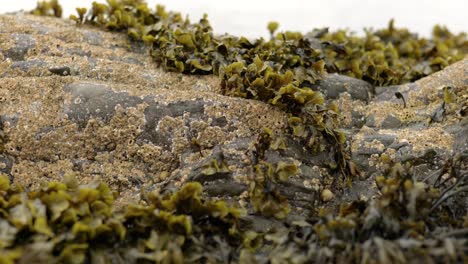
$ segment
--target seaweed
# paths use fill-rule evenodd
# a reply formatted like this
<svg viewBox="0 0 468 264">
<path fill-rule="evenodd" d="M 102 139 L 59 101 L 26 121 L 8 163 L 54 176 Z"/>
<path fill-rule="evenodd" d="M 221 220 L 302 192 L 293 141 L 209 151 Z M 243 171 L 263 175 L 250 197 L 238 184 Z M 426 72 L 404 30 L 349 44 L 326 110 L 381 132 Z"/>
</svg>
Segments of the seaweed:
<svg viewBox="0 0 468 264">
<path fill-rule="evenodd" d="M 43 1 L 38 1 L 37 4 L 36 8 L 32 11 L 31 10 L 31 14 L 41 16 L 49 16 L 58 17 L 58 18 L 62 17 L 63 9 L 58 0 L 47 0 Z"/>
<path fill-rule="evenodd" d="M 0 175 L 0 226 L 2 231 L 0 235 L 0 249 L 3 263 L 24 262 L 30 260 L 43 263 L 58 262 L 74 263 L 95 262 L 99 260 L 106 262 L 113 258 L 118 258 L 125 262 L 130 262 L 146 260 L 183 262 L 185 258 L 195 258 L 202 248 L 185 254 L 185 248 L 201 246 L 196 243 L 206 235 L 218 235 L 222 239 L 236 238 L 242 241 L 242 235 L 239 229 L 239 219 L 246 213 L 241 208 L 230 206 L 223 201 L 206 200 L 202 195 L 202 186 L 198 183 L 187 183 L 179 191 L 162 195 L 158 193 L 146 193 L 138 204 L 131 204 L 121 212 L 117 212 L 114 207 L 115 197 L 107 185 L 97 180 L 87 185 L 78 185 L 74 176 L 68 175 L 64 182 L 48 182 L 40 190 L 26 191 L 21 186 L 11 185 L 6 175 Z M 119 245 L 118 249 L 111 245 Z"/>
<path fill-rule="evenodd" d="M 368 81 L 375 85 L 395 85 L 410 82 L 431 74 L 442 69 L 450 64 L 462 59 L 468 52 L 468 42 L 466 32 L 455 35 L 446 28 L 436 25 L 433 30 L 431 39 L 420 38 L 415 34 L 404 28 L 396 28 L 394 20 L 390 20 L 388 28 L 375 31 L 367 30 L 365 37 L 356 37 L 345 31 L 330 32 L 320 37 L 321 40 L 333 43 L 324 47 L 328 64 L 327 70 L 344 74 Z M 344 52 L 338 52 L 333 48 L 338 44 L 344 44 Z"/>
<path fill-rule="evenodd" d="M 396 163 L 385 154 L 381 155 L 382 169 L 375 178 L 376 194 L 371 200 L 352 199 L 347 202 L 333 201 L 333 194 L 352 184 L 353 177 L 360 174 L 360 170 L 351 158 L 339 120 L 340 114 L 335 103 L 326 101 L 322 94 L 312 89 L 329 73 L 343 74 L 364 80 L 374 85 L 394 85 L 413 81 L 433 73 L 462 58 L 468 53 L 466 33 L 454 34 L 444 27 L 435 25 L 431 39 L 421 38 L 404 28 L 396 28 L 392 19 L 387 28 L 375 31 L 367 30 L 362 38 L 342 30 L 331 32 L 327 29 L 316 29 L 306 34 L 290 31 L 278 32 L 279 24 L 271 21 L 267 26 L 271 39 L 250 39 L 228 35 L 215 36 L 206 14 L 195 24 L 179 13 L 166 11 L 160 4 L 153 11 L 142 0 L 108 0 L 106 4 L 94 2 L 90 8 L 77 8 L 77 14 L 70 17 L 77 25 L 86 24 L 129 35 L 129 40 L 148 44 L 150 56 L 165 70 L 198 75 L 213 74 L 219 76 L 223 95 L 262 101 L 288 114 L 288 129 L 279 132 L 265 127 L 250 150 L 252 159 L 246 177 L 250 180 L 247 193 L 248 202 L 241 207 L 222 199 L 205 197 L 201 183 L 189 182 L 176 190 L 141 192 L 141 200 L 119 211 L 115 206 L 117 195 L 106 185 L 97 180 L 85 185 L 79 185 L 76 176 L 66 174 L 63 182 L 48 182 L 37 190 L 29 190 L 11 183 L 7 175 L 0 175 L 0 262 L 131 263 L 228 263 L 308 263 L 312 262 L 357 263 L 401 263 L 414 260 L 438 262 L 466 262 L 468 258 L 466 234 L 468 226 L 467 194 L 466 153 L 458 153 L 446 161 L 442 168 L 423 180 L 414 178 L 414 163 Z M 287 139 L 295 139 L 308 153 L 319 154 L 327 150 L 330 154 L 324 164 L 332 177 L 332 184 L 321 190 L 320 197 L 323 202 L 309 201 L 318 208 L 301 215 L 283 193 L 284 186 L 301 171 L 297 162 L 284 159 L 266 161 L 269 153 L 281 153 L 288 149 Z M 223 154 L 207 160 L 199 172 L 202 176 L 231 173 Z M 458 100 L 453 88 L 443 87 L 443 102 L 429 121 L 441 122 L 450 105 Z M 40 3 L 33 13 L 39 15 L 59 15 L 58 1 Z M 246 222 L 266 219 L 276 227 L 256 230 Z M 192 137 L 191 147 L 202 155 L 200 143 Z M 0 150 L 7 138 L 0 129 Z M 406 104 L 403 94 L 395 93 L 405 108 Z M 337 211 L 332 211 L 332 203 L 340 205 Z"/>
<path fill-rule="evenodd" d="M 308 40 L 298 33 L 284 32 L 267 41 L 263 39 L 249 40 L 244 37 L 224 36 L 215 36 L 206 14 L 198 23 L 193 23 L 182 17 L 180 13 L 168 12 L 160 5 L 153 13 L 143 1 L 108 1 L 108 5 L 94 3 L 91 9 L 83 16 L 85 9 L 79 9 L 79 17 L 71 17 L 75 21 L 98 26 L 109 30 L 126 32 L 132 40 L 143 42 L 150 46 L 150 54 L 158 64 L 167 70 L 190 74 L 217 74 L 221 80 L 221 88 L 224 95 L 233 96 L 263 101 L 301 118 L 305 122 L 313 125 L 303 125 L 310 142 L 322 142 L 322 146 L 330 144 L 344 152 L 343 144 L 340 132 L 336 130 L 338 120 L 334 108 L 322 109 L 314 105 L 324 105 L 323 95 L 309 88 L 325 75 L 325 63 L 320 51 L 312 48 Z M 272 36 L 278 28 L 278 24 L 273 22 L 269 26 Z M 347 170 L 344 162 L 337 162 L 343 171 Z M 326 124 L 309 121 L 313 120 L 327 120 Z M 343 152 L 338 156 L 346 157 Z"/>
</svg>

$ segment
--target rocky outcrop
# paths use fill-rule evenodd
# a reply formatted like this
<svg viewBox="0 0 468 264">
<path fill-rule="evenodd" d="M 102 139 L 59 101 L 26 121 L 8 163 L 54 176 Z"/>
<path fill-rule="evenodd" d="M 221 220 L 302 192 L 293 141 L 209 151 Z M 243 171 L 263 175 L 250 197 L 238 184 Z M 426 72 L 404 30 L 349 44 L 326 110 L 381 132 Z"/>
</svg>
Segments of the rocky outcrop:
<svg viewBox="0 0 468 264">
<path fill-rule="evenodd" d="M 271 163 L 283 162 L 296 165 L 299 169 L 297 174 L 281 184 L 281 191 L 291 203 L 296 211 L 311 210 L 323 200 L 331 204 L 357 198 L 370 199 L 375 192 L 374 177 L 379 174 L 383 156 L 402 162 L 416 160 L 417 176 L 421 178 L 438 169 L 454 152 L 467 154 L 466 134 L 467 129 L 466 108 L 468 93 L 468 59 L 459 62 L 438 73 L 413 83 L 391 87 L 373 87 L 366 82 L 334 74 L 329 75 L 313 89 L 320 90 L 328 100 L 337 100 L 352 157 L 361 169 L 363 175 L 344 190 L 333 184 L 333 177 L 339 177 L 330 164 L 335 152 L 332 148 L 315 155 L 304 150 L 300 141 L 283 133 L 287 128 L 288 116 L 283 112 L 262 102 L 221 95 L 218 78 L 211 76 L 191 76 L 166 72 L 156 66 L 142 45 L 128 41 L 126 36 L 85 27 L 72 27 L 68 21 L 20 14 L 0 16 L 0 118 L 3 128 L 4 150 L 0 157 L 0 170 L 10 176 L 13 182 L 20 183 L 28 188 L 37 187 L 41 182 L 61 179 L 68 174 L 78 175 L 81 182 L 85 183 L 99 177 L 120 193 L 120 203 L 137 200 L 142 190 L 164 190 L 180 186 L 187 181 L 200 181 L 209 196 L 227 198 L 245 205 L 249 186 L 253 176 L 252 163 L 255 147 L 265 126 L 287 142 L 287 150 L 267 150 L 264 158 Z M 443 104 L 444 86 L 448 86 L 456 101 Z M 336 199 L 321 199 L 320 195 L 326 188 Z"/>
</svg>

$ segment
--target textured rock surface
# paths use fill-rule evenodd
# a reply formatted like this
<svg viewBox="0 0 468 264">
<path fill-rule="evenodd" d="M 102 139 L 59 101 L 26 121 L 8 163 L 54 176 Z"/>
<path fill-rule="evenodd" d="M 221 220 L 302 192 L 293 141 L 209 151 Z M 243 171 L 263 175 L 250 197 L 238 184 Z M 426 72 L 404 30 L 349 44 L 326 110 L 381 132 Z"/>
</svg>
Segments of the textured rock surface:
<svg viewBox="0 0 468 264">
<path fill-rule="evenodd" d="M 29 187 L 37 187 L 41 182 L 54 179 L 59 181 L 66 173 L 78 174 L 82 183 L 100 177 L 120 193 L 122 201 L 131 201 L 137 198 L 142 189 L 176 186 L 190 180 L 201 181 L 210 194 L 245 198 L 251 159 L 251 150 L 263 128 L 267 126 L 280 134 L 288 124 L 286 114 L 264 103 L 219 95 L 219 80 L 211 76 L 189 76 L 164 72 L 153 63 L 146 50 L 128 41 L 126 36 L 108 33 L 85 27 L 77 28 L 64 21 L 18 14 L 14 16 L 0 16 L 1 29 L 9 29 L 0 34 L 0 85 L 1 109 L 0 116 L 8 142 L 1 157 L 2 171 L 10 175 L 13 181 Z M 323 154 L 314 159 L 303 151 L 301 146 L 290 139 L 292 148 L 297 150 L 284 153 L 267 153 L 267 159 L 274 161 L 284 160 L 299 164 L 304 172 L 286 184 L 285 193 L 299 204 L 303 201 L 315 201 L 315 191 L 302 184 L 320 176 L 319 164 L 328 157 Z M 203 168 L 215 159 L 226 163 L 231 172 L 201 177 Z"/>
<path fill-rule="evenodd" d="M 279 136 L 287 127 L 287 115 L 271 106 L 261 102 L 220 95 L 219 80 L 212 76 L 190 76 L 165 72 L 154 64 L 144 47 L 128 42 L 125 35 L 113 34 L 86 27 L 73 28 L 69 22 L 50 18 L 39 18 L 22 14 L 0 16 L 0 119 L 7 142 L 4 153 L 0 155 L 0 171 L 9 174 L 13 181 L 29 187 L 37 187 L 42 181 L 59 180 L 66 174 L 77 174 L 81 182 L 88 182 L 99 176 L 115 190 L 121 192 L 121 202 L 136 200 L 142 189 L 160 189 L 176 187 L 187 181 L 200 181 L 210 196 L 223 196 L 243 203 L 251 176 L 252 150 L 264 127 L 270 127 Z M 361 179 L 355 180 L 349 189 L 338 189 L 332 184 L 334 175 L 328 167 L 334 151 L 329 149 L 315 156 L 305 152 L 301 144 L 293 138 L 287 138 L 288 151 L 267 151 L 265 156 L 268 162 L 284 161 L 298 164 L 300 173 L 282 184 L 282 192 L 297 210 L 310 209 L 320 202 L 319 195 L 324 188 L 331 188 L 335 198 L 328 203 L 359 197 L 370 199 L 374 192 L 374 176 L 378 173 L 382 153 L 397 161 L 420 160 L 417 177 L 424 177 L 430 171 L 440 168 L 440 161 L 457 152 L 467 152 L 467 121 L 461 107 L 466 107 L 468 94 L 468 58 L 433 75 L 410 84 L 391 87 L 373 87 L 365 82 L 338 75 L 330 75 L 316 87 L 326 95 L 328 100 L 336 100 L 342 112 L 342 122 L 345 127 L 353 157 L 363 171 Z M 457 102 L 449 105 L 439 122 L 426 122 L 443 101 L 442 85 L 450 85 L 457 96 Z M 226 165 L 230 170 L 209 175 L 202 172 L 213 160 Z M 400 92 L 406 100 L 406 109 L 401 99 L 395 98 L 395 92 Z"/>
</svg>

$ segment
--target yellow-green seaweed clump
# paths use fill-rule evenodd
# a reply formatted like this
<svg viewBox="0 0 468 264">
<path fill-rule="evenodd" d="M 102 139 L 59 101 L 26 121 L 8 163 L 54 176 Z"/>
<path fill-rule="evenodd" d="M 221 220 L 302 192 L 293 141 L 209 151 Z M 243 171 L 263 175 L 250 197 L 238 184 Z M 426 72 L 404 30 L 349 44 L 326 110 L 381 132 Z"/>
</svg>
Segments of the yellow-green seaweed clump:
<svg viewBox="0 0 468 264">
<path fill-rule="evenodd" d="M 336 72 L 365 80 L 375 85 L 396 85 L 417 80 L 440 70 L 451 64 L 464 58 L 468 53 L 468 41 L 466 33 L 453 34 L 447 28 L 438 25 L 434 26 L 431 39 L 422 38 L 404 28 L 396 28 L 392 19 L 387 28 L 374 31 L 367 30 L 364 37 L 355 36 L 343 30 L 324 34 L 319 38 L 326 44 L 324 49 L 327 63 L 327 71 Z"/>
<path fill-rule="evenodd" d="M 97 181 L 84 185 L 79 185 L 73 176 L 66 176 L 65 182 L 50 182 L 43 185 L 39 190 L 27 191 L 20 186 L 10 184 L 8 176 L 1 174 L 0 179 L 0 243 L 1 263 L 8 263 L 32 261 L 39 263 L 87 263 L 97 261 L 109 262 L 113 259 L 120 259 L 125 263 L 141 261 L 166 261 L 170 259 L 180 264 L 186 259 L 203 259 L 202 248 L 197 243 L 206 235 L 218 237 L 223 240 L 232 237 L 241 236 L 238 227 L 239 218 L 246 213 L 241 209 L 229 206 L 223 201 L 211 201 L 202 197 L 202 186 L 198 183 L 188 183 L 175 193 L 163 195 L 152 193 L 144 194 L 145 200 L 137 204 L 130 204 L 121 212 L 117 212 L 114 207 L 115 196 L 106 184 Z M 188 248 L 198 248 L 189 253 L 183 253 Z M 213 242 L 207 242 L 205 246 L 210 246 Z"/>
<path fill-rule="evenodd" d="M 63 9 L 58 0 L 48 0 L 44 1 L 38 1 L 37 4 L 36 8 L 32 11 L 31 12 L 32 14 L 40 16 L 51 16 L 58 17 L 58 18 L 62 17 Z"/>
</svg>

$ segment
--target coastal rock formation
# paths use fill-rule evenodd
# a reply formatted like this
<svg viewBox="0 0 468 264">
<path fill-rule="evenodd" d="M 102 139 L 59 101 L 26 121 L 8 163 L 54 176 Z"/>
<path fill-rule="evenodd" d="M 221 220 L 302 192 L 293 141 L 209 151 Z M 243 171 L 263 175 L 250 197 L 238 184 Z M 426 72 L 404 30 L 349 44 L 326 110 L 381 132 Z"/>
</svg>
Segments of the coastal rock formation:
<svg viewBox="0 0 468 264">
<path fill-rule="evenodd" d="M 166 72 L 157 67 L 141 44 L 130 42 L 126 36 L 102 31 L 87 26 L 73 27 L 66 21 L 17 13 L 0 17 L 0 116 L 4 151 L 0 156 L 0 169 L 14 181 L 32 189 L 45 181 L 60 180 L 67 174 L 79 175 L 79 182 L 87 183 L 98 176 L 121 194 L 120 201 L 124 203 L 138 199 L 141 190 L 162 190 L 180 186 L 186 181 L 200 181 L 210 196 L 231 199 L 244 204 L 253 172 L 251 166 L 255 147 L 266 126 L 287 143 L 288 149 L 268 150 L 265 154 L 266 161 L 273 163 L 284 162 L 298 167 L 298 173 L 282 184 L 282 192 L 297 210 L 311 210 L 315 203 L 321 203 L 320 195 L 324 190 L 331 191 L 335 198 L 329 202 L 360 196 L 369 200 L 374 192 L 373 177 L 378 174 L 382 155 L 401 162 L 418 160 L 418 177 L 424 177 L 441 166 L 441 162 L 456 153 L 466 153 L 468 78 L 468 59 L 463 60 L 437 73 L 413 83 L 389 87 L 374 87 L 366 82 L 331 73 L 314 88 L 322 92 L 327 100 L 337 100 L 352 156 L 361 170 L 361 177 L 348 189 L 342 189 L 332 183 L 337 173 L 331 170 L 334 150 L 327 149 L 318 154 L 307 153 L 296 138 L 284 136 L 283 132 L 287 127 L 287 115 L 273 106 L 257 101 L 231 97 L 221 95 L 218 78 L 211 76 L 192 76 Z M 457 100 L 443 106 L 444 85 L 448 87 Z M 404 100 L 396 97 L 397 92 Z"/>
<path fill-rule="evenodd" d="M 445 69 L 414 82 L 396 86 L 376 87 L 370 83 L 400 83 L 421 76 L 396 80 L 392 68 L 374 75 L 373 67 L 367 68 L 362 80 L 322 71 L 298 87 L 291 84 L 291 73 L 259 75 L 258 84 L 271 77 L 289 80 L 269 92 L 268 98 L 241 95 L 228 80 L 238 80 L 241 88 L 252 88 L 248 75 L 188 75 L 207 71 L 187 71 L 183 74 L 167 72 L 163 60 L 167 53 L 151 53 L 143 43 L 130 40 L 125 34 L 106 32 L 92 27 L 96 12 L 108 9 L 105 5 L 94 3 L 90 23 L 76 25 L 70 21 L 19 13 L 0 16 L 0 262 L 36 263 L 141 263 L 166 261 L 176 263 L 346 263 L 467 262 L 468 121 L 468 57 L 451 65 L 441 57 L 421 60 L 419 66 L 403 63 L 409 69 L 442 63 Z M 314 46 L 314 56 L 321 56 L 325 44 L 343 52 L 344 46 L 317 39 L 318 33 L 306 40 L 300 39 L 299 53 Z M 319 61 L 312 60 L 300 67 L 299 74 L 308 66 L 318 69 L 335 64 L 324 57 Z M 109 1 L 116 16 L 130 15 L 120 3 Z M 61 12 L 57 1 L 43 2 L 46 16 L 48 8 Z M 271 57 L 273 40 L 262 47 L 263 56 Z M 212 67 L 190 59 L 192 70 Z M 258 62 L 248 66 L 253 73 L 264 64 L 253 52 Z M 455 61 L 462 59 L 463 49 L 453 49 L 456 58 L 443 53 Z M 397 34 L 392 21 L 383 36 Z M 277 41 L 282 54 L 288 51 L 288 42 Z M 231 71 L 246 66 L 238 61 L 230 64 Z M 175 62 L 180 71 L 184 70 L 184 60 Z M 235 54 L 244 53 L 243 44 L 235 49 Z M 135 12 L 145 11 L 144 5 L 138 5 Z M 167 16 L 162 7 L 158 7 L 158 13 Z M 78 9 L 81 19 L 87 9 Z M 456 45 L 465 43 L 461 34 Z M 349 60 L 340 58 L 342 67 Z M 177 40 L 194 45 L 185 38 Z M 433 67 L 426 75 L 441 68 Z M 205 30 L 210 30 L 204 18 Z"/>
</svg>

